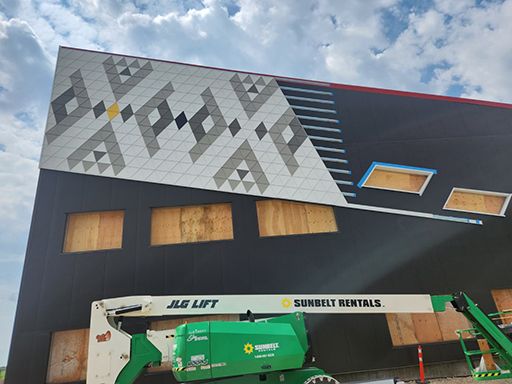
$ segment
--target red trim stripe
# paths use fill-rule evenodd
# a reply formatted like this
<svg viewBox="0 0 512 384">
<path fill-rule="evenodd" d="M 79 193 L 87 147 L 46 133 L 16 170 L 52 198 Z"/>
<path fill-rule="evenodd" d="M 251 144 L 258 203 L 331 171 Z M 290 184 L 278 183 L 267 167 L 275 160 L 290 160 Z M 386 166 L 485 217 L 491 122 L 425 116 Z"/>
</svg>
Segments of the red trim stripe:
<svg viewBox="0 0 512 384">
<path fill-rule="evenodd" d="M 396 90 L 343 84 L 320 81 L 309 80 L 298 78 L 245 71 L 209 66 L 159 59 L 150 58 L 139 56 L 98 51 L 87 49 L 64 46 L 60 47 L 80 51 L 110 54 L 133 58 L 150 60 L 175 64 L 185 65 L 203 68 L 219 70 L 262 76 L 274 77 L 278 80 L 287 80 L 306 85 L 314 85 L 337 89 L 351 90 L 352 91 L 370 93 L 391 95 L 416 98 L 424 99 L 445 101 L 469 104 L 508 109 L 512 109 L 512 104 L 508 103 L 490 101 L 457 97 Z"/>
</svg>

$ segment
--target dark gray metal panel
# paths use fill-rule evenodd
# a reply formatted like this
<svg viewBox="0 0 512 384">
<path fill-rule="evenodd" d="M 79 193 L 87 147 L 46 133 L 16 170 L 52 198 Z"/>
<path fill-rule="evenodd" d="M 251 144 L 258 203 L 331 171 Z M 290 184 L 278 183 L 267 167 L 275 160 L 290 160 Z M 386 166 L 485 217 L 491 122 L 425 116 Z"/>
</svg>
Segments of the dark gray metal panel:
<svg viewBox="0 0 512 384">
<path fill-rule="evenodd" d="M 339 293 L 446 293 L 464 289 L 487 311 L 495 310 L 489 291 L 494 288 L 510 288 L 509 264 L 512 241 L 512 223 L 510 218 L 484 217 L 484 226 L 478 226 L 339 208 L 335 209 L 339 233 L 259 238 L 254 197 L 53 171 L 41 170 L 24 270 L 9 361 L 8 384 L 44 382 L 51 331 L 88 327 L 90 302 L 95 299 L 136 294 L 274 293 L 278 292 Z M 452 186 L 507 191 L 512 191 L 512 178 L 506 177 L 511 159 L 511 111 L 479 106 L 337 90 L 335 94 L 350 164 L 356 183 L 373 160 L 436 168 L 438 172 L 422 197 L 401 193 L 364 189 L 357 190 L 358 197 L 352 200 L 358 203 L 457 215 L 441 209 Z M 311 331 L 319 366 L 331 372 L 385 368 L 416 364 L 416 347 L 392 348 L 385 316 L 311 316 Z M 151 207 L 210 203 L 232 202 L 235 240 L 149 247 Z M 122 250 L 62 254 L 66 213 L 102 209 L 125 209 L 125 220 Z M 423 346 L 429 363 L 463 358 L 456 342 Z M 140 383 L 169 383 L 168 374 L 141 378 Z M 31 358 L 33 368 L 26 369 L 26 356 Z M 477 217 L 481 215 L 461 214 L 460 216 Z"/>
</svg>

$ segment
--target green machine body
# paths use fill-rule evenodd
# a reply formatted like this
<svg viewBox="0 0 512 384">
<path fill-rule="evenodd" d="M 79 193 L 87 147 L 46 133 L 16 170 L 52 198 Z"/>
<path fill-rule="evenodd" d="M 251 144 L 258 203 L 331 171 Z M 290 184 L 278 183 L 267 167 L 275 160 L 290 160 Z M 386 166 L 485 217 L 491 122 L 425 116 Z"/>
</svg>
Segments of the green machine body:
<svg viewBox="0 0 512 384">
<path fill-rule="evenodd" d="M 303 313 L 297 312 L 279 317 L 251 322 L 203 322 L 184 324 L 177 327 L 174 343 L 173 373 L 178 382 L 185 382 L 221 378 L 252 374 L 264 374 L 277 371 L 300 369 L 304 365 L 309 347 L 304 317 Z"/>
</svg>

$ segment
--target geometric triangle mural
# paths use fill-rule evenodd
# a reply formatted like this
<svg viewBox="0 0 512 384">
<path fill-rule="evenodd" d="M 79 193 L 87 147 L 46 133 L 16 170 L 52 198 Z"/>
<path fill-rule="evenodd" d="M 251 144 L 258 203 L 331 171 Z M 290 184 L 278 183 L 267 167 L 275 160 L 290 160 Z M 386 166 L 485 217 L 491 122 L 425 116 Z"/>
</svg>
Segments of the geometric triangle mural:
<svg viewBox="0 0 512 384">
<path fill-rule="evenodd" d="M 341 206 L 347 205 L 345 198 L 329 172 L 275 78 L 155 60 L 64 48 L 60 48 L 40 164 L 41 168 L 173 185 Z"/>
</svg>

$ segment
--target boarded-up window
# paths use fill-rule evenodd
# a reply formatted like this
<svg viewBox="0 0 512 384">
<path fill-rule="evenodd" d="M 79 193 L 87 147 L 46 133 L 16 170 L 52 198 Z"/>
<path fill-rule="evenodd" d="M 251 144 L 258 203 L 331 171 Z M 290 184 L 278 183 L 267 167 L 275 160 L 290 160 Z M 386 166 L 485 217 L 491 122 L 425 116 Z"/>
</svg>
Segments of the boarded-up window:
<svg viewBox="0 0 512 384">
<path fill-rule="evenodd" d="M 66 231 L 63 250 L 66 252 L 71 252 L 90 251 L 110 249 L 117 249 L 122 247 L 122 242 L 124 215 L 124 211 L 102 211 L 98 212 L 70 213 L 67 218 Z"/>
<path fill-rule="evenodd" d="M 174 329 L 182 324 L 206 321 L 240 321 L 239 315 L 208 315 L 206 316 L 199 316 L 184 318 L 177 319 L 163 320 L 154 321 L 150 323 L 150 330 L 165 330 Z M 166 362 L 157 367 L 152 367 L 148 368 L 148 372 L 155 372 L 164 371 L 168 372 L 172 370 L 172 362 Z"/>
<path fill-rule="evenodd" d="M 458 188 L 453 188 L 445 204 L 444 209 L 458 211 L 477 213 L 500 216 L 504 216 L 510 200 L 511 194 Z"/>
<path fill-rule="evenodd" d="M 512 311 L 512 289 L 499 289 L 497 290 L 492 290 L 492 295 L 497 308 L 499 312 L 508 311 L 506 312 Z M 510 313 L 501 315 L 501 319 L 504 324 L 512 324 L 512 312 Z"/>
<path fill-rule="evenodd" d="M 337 227 L 333 207 L 314 204 L 293 202 L 281 200 L 262 200 L 256 202 L 259 228 L 259 232 L 261 237 L 300 234 L 305 234 L 329 232 L 337 232 Z"/>
<path fill-rule="evenodd" d="M 52 335 L 46 383 L 66 383 L 86 380 L 89 329 L 79 329 L 77 330 L 56 331 Z"/>
<path fill-rule="evenodd" d="M 429 313 L 416 313 L 412 314 L 406 313 L 398 313 L 386 314 L 388 325 L 390 332 L 393 345 L 396 346 L 411 345 L 421 343 L 433 343 L 437 342 L 457 340 L 459 336 L 454 332 L 459 329 L 466 329 L 471 327 L 469 322 L 462 314 L 455 311 L 451 304 L 447 304 L 445 312 Z"/>
<path fill-rule="evenodd" d="M 215 204 L 192 206 L 152 208 L 151 229 L 151 245 L 160 245 L 233 239 L 233 230 L 231 204 L 227 203 Z"/>
<path fill-rule="evenodd" d="M 405 166 L 396 164 L 373 162 L 361 180 L 358 184 L 359 187 L 363 187 L 413 193 L 422 195 L 431 177 L 438 172 L 433 169 Z"/>
</svg>

